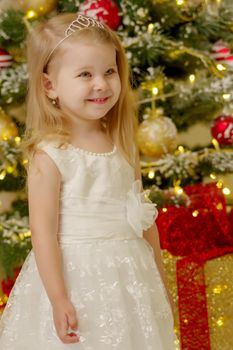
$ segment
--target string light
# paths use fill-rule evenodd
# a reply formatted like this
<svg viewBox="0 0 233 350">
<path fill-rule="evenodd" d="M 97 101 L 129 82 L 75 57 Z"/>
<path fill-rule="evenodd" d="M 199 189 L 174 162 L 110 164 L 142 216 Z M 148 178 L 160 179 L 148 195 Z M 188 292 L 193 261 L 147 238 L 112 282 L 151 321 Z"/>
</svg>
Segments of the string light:
<svg viewBox="0 0 233 350">
<path fill-rule="evenodd" d="M 16 144 L 20 144 L 21 140 L 22 139 L 18 136 L 17 135 L 14 139 Z"/>
<path fill-rule="evenodd" d="M 230 195 L 231 194 L 231 190 L 229 188 L 225 187 L 224 187 L 222 191 L 224 194 L 225 195 Z"/>
<path fill-rule="evenodd" d="M 154 24 L 152 23 L 151 22 L 148 26 L 148 33 L 152 34 L 151 33 L 153 32 L 154 28 Z"/>
<path fill-rule="evenodd" d="M 152 93 L 153 95 L 157 95 L 159 91 L 160 90 L 156 87 L 153 87 L 152 89 Z"/>
<path fill-rule="evenodd" d="M 178 6 L 182 6 L 184 4 L 184 0 L 176 0 L 176 2 Z"/>
<path fill-rule="evenodd" d="M 175 186 L 174 188 L 174 192 L 179 195 L 183 193 L 184 192 L 182 188 L 179 186 Z"/>
<path fill-rule="evenodd" d="M 194 74 L 191 74 L 189 77 L 190 82 L 193 83 L 194 82 L 196 78 Z"/>
<path fill-rule="evenodd" d="M 223 94 L 223 98 L 224 100 L 229 101 L 231 97 L 231 94 L 227 93 L 229 94 L 225 93 L 227 94 Z"/>
<path fill-rule="evenodd" d="M 179 145 L 178 148 L 179 153 L 183 154 L 184 152 L 185 151 L 183 146 L 181 145 Z"/>
<path fill-rule="evenodd" d="M 162 212 L 164 212 L 164 213 L 168 211 L 168 210 L 165 206 L 163 209 L 162 207 Z"/>
<path fill-rule="evenodd" d="M 14 166 L 8 166 L 7 168 L 7 172 L 10 174 L 12 174 L 14 172 L 15 168 Z"/>
<path fill-rule="evenodd" d="M 1 173 L 0 171 L 0 180 L 4 180 L 5 176 L 6 176 L 6 172 L 4 169 Z"/>
<path fill-rule="evenodd" d="M 192 213 L 193 218 L 194 217 L 197 217 L 199 215 L 199 211 L 198 210 L 194 210 Z"/>
<path fill-rule="evenodd" d="M 155 172 L 152 170 L 150 170 L 148 174 L 148 178 L 151 179 L 153 179 L 155 176 Z"/>
<path fill-rule="evenodd" d="M 214 180 L 216 179 L 216 175 L 213 173 L 211 173 L 210 176 L 211 179 Z"/>
<path fill-rule="evenodd" d="M 223 181 L 220 179 L 219 179 L 216 184 L 217 188 L 222 189 L 223 187 Z"/>
<path fill-rule="evenodd" d="M 227 69 L 226 68 L 225 66 L 221 64 L 217 64 L 217 68 L 219 71 L 223 71 Z"/>
<path fill-rule="evenodd" d="M 28 12 L 27 10 L 26 17 L 28 19 L 33 19 L 37 17 L 37 13 L 35 11 L 31 10 L 29 10 Z"/>
</svg>

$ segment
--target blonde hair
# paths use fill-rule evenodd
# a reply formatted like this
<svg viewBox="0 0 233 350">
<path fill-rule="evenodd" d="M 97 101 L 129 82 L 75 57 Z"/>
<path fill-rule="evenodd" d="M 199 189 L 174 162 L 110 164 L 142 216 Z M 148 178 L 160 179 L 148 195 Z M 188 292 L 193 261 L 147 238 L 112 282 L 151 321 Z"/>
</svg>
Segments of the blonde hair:
<svg viewBox="0 0 233 350">
<path fill-rule="evenodd" d="M 58 57 L 62 49 L 62 43 L 53 51 L 54 48 L 60 40 L 64 38 L 65 31 L 72 21 L 76 19 L 77 15 L 71 14 L 60 14 L 39 25 L 30 33 L 27 46 L 28 54 L 28 65 L 29 81 L 27 103 L 27 113 L 25 137 L 24 136 L 23 147 L 28 157 L 34 152 L 38 143 L 43 140 L 48 138 L 57 139 L 62 143 L 68 140 L 69 135 L 64 126 L 65 124 L 64 116 L 59 108 L 53 105 L 47 96 L 44 86 L 43 77 L 43 73 L 47 71 L 51 62 Z M 111 137 L 117 147 L 124 155 L 131 165 L 134 165 L 134 149 L 136 121 L 135 99 L 129 81 L 129 73 L 127 59 L 122 45 L 116 34 L 105 25 L 105 29 L 95 26 L 80 29 L 65 40 L 75 40 L 82 36 L 90 36 L 94 39 L 104 43 L 112 43 L 116 49 L 116 58 L 121 85 L 121 90 L 119 98 L 117 102 L 104 118 L 104 122 L 107 134 Z"/>
</svg>

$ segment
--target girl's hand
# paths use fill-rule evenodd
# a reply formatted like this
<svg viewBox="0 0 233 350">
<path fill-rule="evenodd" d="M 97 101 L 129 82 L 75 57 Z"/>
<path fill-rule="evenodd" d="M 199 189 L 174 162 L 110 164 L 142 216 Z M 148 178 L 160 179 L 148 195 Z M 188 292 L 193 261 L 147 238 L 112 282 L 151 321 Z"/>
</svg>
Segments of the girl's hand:
<svg viewBox="0 0 233 350">
<path fill-rule="evenodd" d="M 64 300 L 66 301 L 61 301 L 53 306 L 53 315 L 54 323 L 57 333 L 58 336 L 62 342 L 66 344 L 79 342 L 79 336 L 75 333 L 77 332 L 78 324 L 76 313 L 76 311 L 73 305 L 69 300 Z"/>
</svg>

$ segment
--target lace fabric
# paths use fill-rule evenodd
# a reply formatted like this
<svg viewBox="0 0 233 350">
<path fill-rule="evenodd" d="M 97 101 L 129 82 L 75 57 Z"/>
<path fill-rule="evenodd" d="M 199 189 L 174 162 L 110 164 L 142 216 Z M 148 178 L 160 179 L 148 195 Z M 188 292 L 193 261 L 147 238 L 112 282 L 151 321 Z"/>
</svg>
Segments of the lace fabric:
<svg viewBox="0 0 233 350">
<path fill-rule="evenodd" d="M 60 223 L 58 238 L 62 254 L 65 281 L 72 301 L 77 311 L 81 339 L 80 343 L 69 345 L 62 344 L 56 334 L 53 322 L 51 306 L 37 270 L 33 250 L 28 256 L 19 275 L 11 294 L 0 323 L 0 349 L 5 350 L 58 350 L 62 349 L 93 350 L 173 350 L 173 320 L 164 289 L 155 262 L 152 248 L 142 237 L 142 232 L 152 224 L 157 214 L 155 206 L 147 200 L 147 192 L 141 192 L 141 185 L 139 181 L 134 182 L 134 170 L 124 159 L 116 149 L 103 156 L 89 152 L 83 152 L 71 147 L 61 149 L 46 143 L 39 145 L 53 159 L 62 175 L 62 187 L 60 199 Z"/>
</svg>

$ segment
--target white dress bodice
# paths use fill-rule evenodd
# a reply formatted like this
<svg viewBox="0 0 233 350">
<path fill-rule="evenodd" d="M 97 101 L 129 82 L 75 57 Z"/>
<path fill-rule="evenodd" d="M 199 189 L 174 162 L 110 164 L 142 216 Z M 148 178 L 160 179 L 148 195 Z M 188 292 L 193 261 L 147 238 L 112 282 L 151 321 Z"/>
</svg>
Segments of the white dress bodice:
<svg viewBox="0 0 233 350">
<path fill-rule="evenodd" d="M 60 148 L 53 143 L 39 143 L 39 147 L 47 153 L 55 163 L 61 175 L 60 212 L 60 223 L 58 235 L 60 240 L 70 240 L 98 238 L 134 238 L 135 236 L 142 236 L 142 230 L 151 226 L 157 213 L 154 205 L 146 199 L 146 192 L 141 193 L 141 188 L 140 181 L 135 181 L 134 169 L 119 152 L 115 146 L 111 152 L 105 153 L 93 153 L 73 146 L 69 144 L 62 148 Z"/>
</svg>

